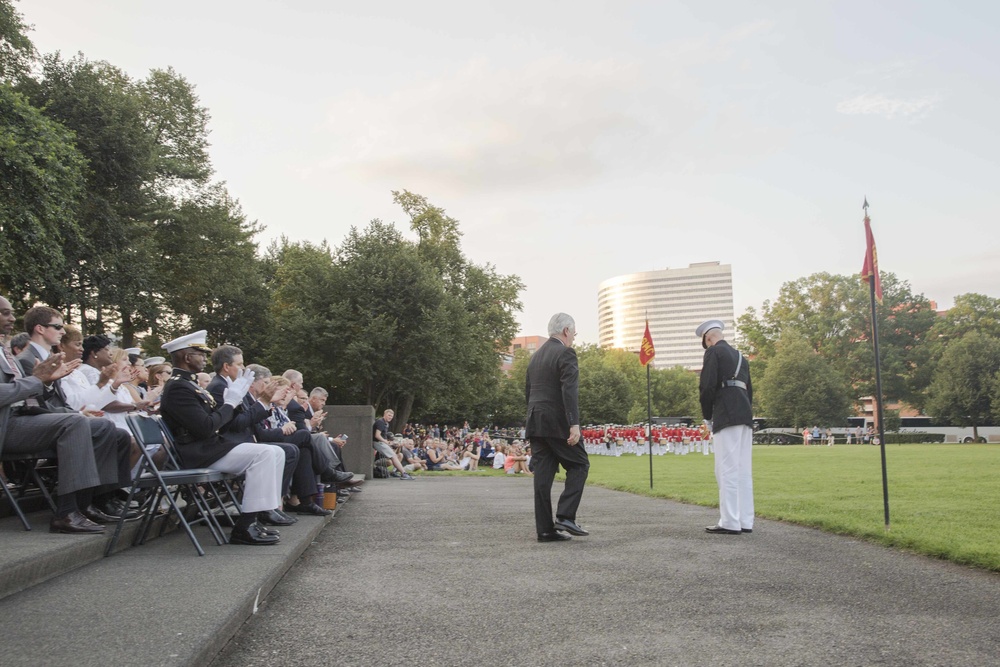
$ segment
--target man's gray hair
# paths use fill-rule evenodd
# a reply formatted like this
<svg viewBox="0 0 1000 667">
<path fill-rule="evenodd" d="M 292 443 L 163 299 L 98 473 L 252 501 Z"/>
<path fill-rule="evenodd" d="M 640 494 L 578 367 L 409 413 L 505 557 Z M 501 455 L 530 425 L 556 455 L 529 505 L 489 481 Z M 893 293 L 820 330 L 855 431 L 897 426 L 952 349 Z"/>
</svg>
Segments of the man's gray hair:
<svg viewBox="0 0 1000 667">
<path fill-rule="evenodd" d="M 289 369 L 284 372 L 282 376 L 287 379 L 291 382 L 296 382 L 302 384 L 304 380 L 303 376 L 301 372 L 293 369 Z"/>
<path fill-rule="evenodd" d="M 324 398 L 329 396 L 329 392 L 325 388 L 321 387 L 314 387 L 310 392 L 310 397 L 315 396 L 323 396 Z"/>
<path fill-rule="evenodd" d="M 255 380 L 269 379 L 273 375 L 269 369 L 258 364 L 249 364 L 246 369 L 254 372 Z"/>
<path fill-rule="evenodd" d="M 563 329 L 567 328 L 575 332 L 576 328 L 574 319 L 569 315 L 561 312 L 552 316 L 548 324 L 548 336 L 556 336 L 562 333 Z"/>
</svg>

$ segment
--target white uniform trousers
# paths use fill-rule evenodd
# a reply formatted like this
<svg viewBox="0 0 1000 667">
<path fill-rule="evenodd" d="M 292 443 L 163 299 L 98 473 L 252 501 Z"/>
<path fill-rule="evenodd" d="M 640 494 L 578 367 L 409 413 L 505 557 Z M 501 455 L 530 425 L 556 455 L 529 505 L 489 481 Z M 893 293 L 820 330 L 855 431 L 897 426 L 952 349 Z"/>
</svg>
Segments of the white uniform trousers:
<svg viewBox="0 0 1000 667">
<path fill-rule="evenodd" d="M 752 529 L 754 521 L 753 489 L 751 460 L 752 438 L 752 428 L 746 425 L 730 426 L 714 433 L 715 473 L 719 489 L 720 520 L 718 525 L 730 530 Z"/>
<path fill-rule="evenodd" d="M 281 503 L 281 491 L 285 454 L 281 448 L 270 444 L 252 443 L 243 443 L 238 445 L 208 467 L 232 474 L 245 474 L 244 493 L 242 501 L 243 512 L 247 514 L 279 508 Z"/>
</svg>

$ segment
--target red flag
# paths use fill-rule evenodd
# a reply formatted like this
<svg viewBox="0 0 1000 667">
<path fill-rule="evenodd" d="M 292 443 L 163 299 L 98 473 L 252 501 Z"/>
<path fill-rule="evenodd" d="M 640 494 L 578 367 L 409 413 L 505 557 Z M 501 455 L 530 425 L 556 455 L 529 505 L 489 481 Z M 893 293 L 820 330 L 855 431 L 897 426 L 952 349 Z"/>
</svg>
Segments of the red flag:
<svg viewBox="0 0 1000 667">
<path fill-rule="evenodd" d="M 648 320 L 647 318 L 646 323 L 645 331 L 640 345 L 639 360 L 642 366 L 646 366 L 655 356 L 655 351 L 649 328 Z"/>
<path fill-rule="evenodd" d="M 874 276 L 875 294 L 875 299 L 881 306 L 883 302 L 883 297 L 878 262 L 876 246 L 870 226 L 870 218 L 866 215 L 864 219 L 866 238 L 866 253 L 863 268 L 861 274 L 861 278 L 867 282 L 871 276 Z"/>
</svg>

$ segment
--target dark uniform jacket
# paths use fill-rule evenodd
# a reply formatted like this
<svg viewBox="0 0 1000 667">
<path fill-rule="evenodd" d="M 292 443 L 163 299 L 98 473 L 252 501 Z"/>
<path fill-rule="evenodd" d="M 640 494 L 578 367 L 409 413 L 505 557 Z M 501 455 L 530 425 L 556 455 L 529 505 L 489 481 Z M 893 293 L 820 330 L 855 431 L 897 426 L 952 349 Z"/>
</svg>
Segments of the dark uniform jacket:
<svg viewBox="0 0 1000 667">
<path fill-rule="evenodd" d="M 555 337 L 551 337 L 531 357 L 527 372 L 525 392 L 528 408 L 525 433 L 526 437 L 568 438 L 570 426 L 579 424 L 578 392 L 579 378 L 577 355 L 574 349 L 565 345 Z"/>
<path fill-rule="evenodd" d="M 174 367 L 172 376 L 166 381 L 161 396 L 160 413 L 173 434 L 178 452 L 185 466 L 195 468 L 208 467 L 241 443 L 227 441 L 218 432 L 233 419 L 234 407 L 223 403 L 217 404 L 210 393 L 198 385 L 193 373 Z"/>
<path fill-rule="evenodd" d="M 753 426 L 752 399 L 752 387 L 748 360 L 744 356 L 738 375 L 734 378 L 740 354 L 723 339 L 705 351 L 700 381 L 700 400 L 704 419 L 713 421 L 713 431 L 717 432 L 729 426 L 738 425 Z M 746 384 L 746 388 L 723 386 L 724 381 L 737 380 Z"/>
</svg>

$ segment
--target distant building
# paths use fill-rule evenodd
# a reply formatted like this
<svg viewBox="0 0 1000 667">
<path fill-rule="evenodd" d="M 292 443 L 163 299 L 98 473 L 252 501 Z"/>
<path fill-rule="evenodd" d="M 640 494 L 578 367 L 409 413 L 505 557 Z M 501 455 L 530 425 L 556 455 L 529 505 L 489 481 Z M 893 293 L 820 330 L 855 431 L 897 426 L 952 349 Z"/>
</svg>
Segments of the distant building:
<svg viewBox="0 0 1000 667">
<path fill-rule="evenodd" d="M 523 349 L 527 351 L 530 357 L 549 337 L 544 336 L 524 336 L 512 339 L 511 345 L 509 349 L 509 354 L 513 355 L 516 350 Z"/>
<path fill-rule="evenodd" d="M 522 349 L 526 350 L 530 356 L 549 338 L 544 336 L 521 336 L 513 339 L 507 353 L 501 356 L 501 368 L 505 373 L 509 373 L 513 365 L 515 351 Z"/>
<path fill-rule="evenodd" d="M 601 282 L 598 291 L 599 343 L 602 347 L 626 349 L 637 353 L 643 335 L 647 313 L 656 354 L 653 364 L 657 368 L 680 366 L 690 370 L 700 370 L 704 352 L 694 331 L 701 322 L 713 318 L 724 321 L 726 338 L 732 341 L 734 332 L 734 313 L 731 265 L 717 262 L 691 263 L 688 268 L 666 269 L 618 276 Z"/>
</svg>

